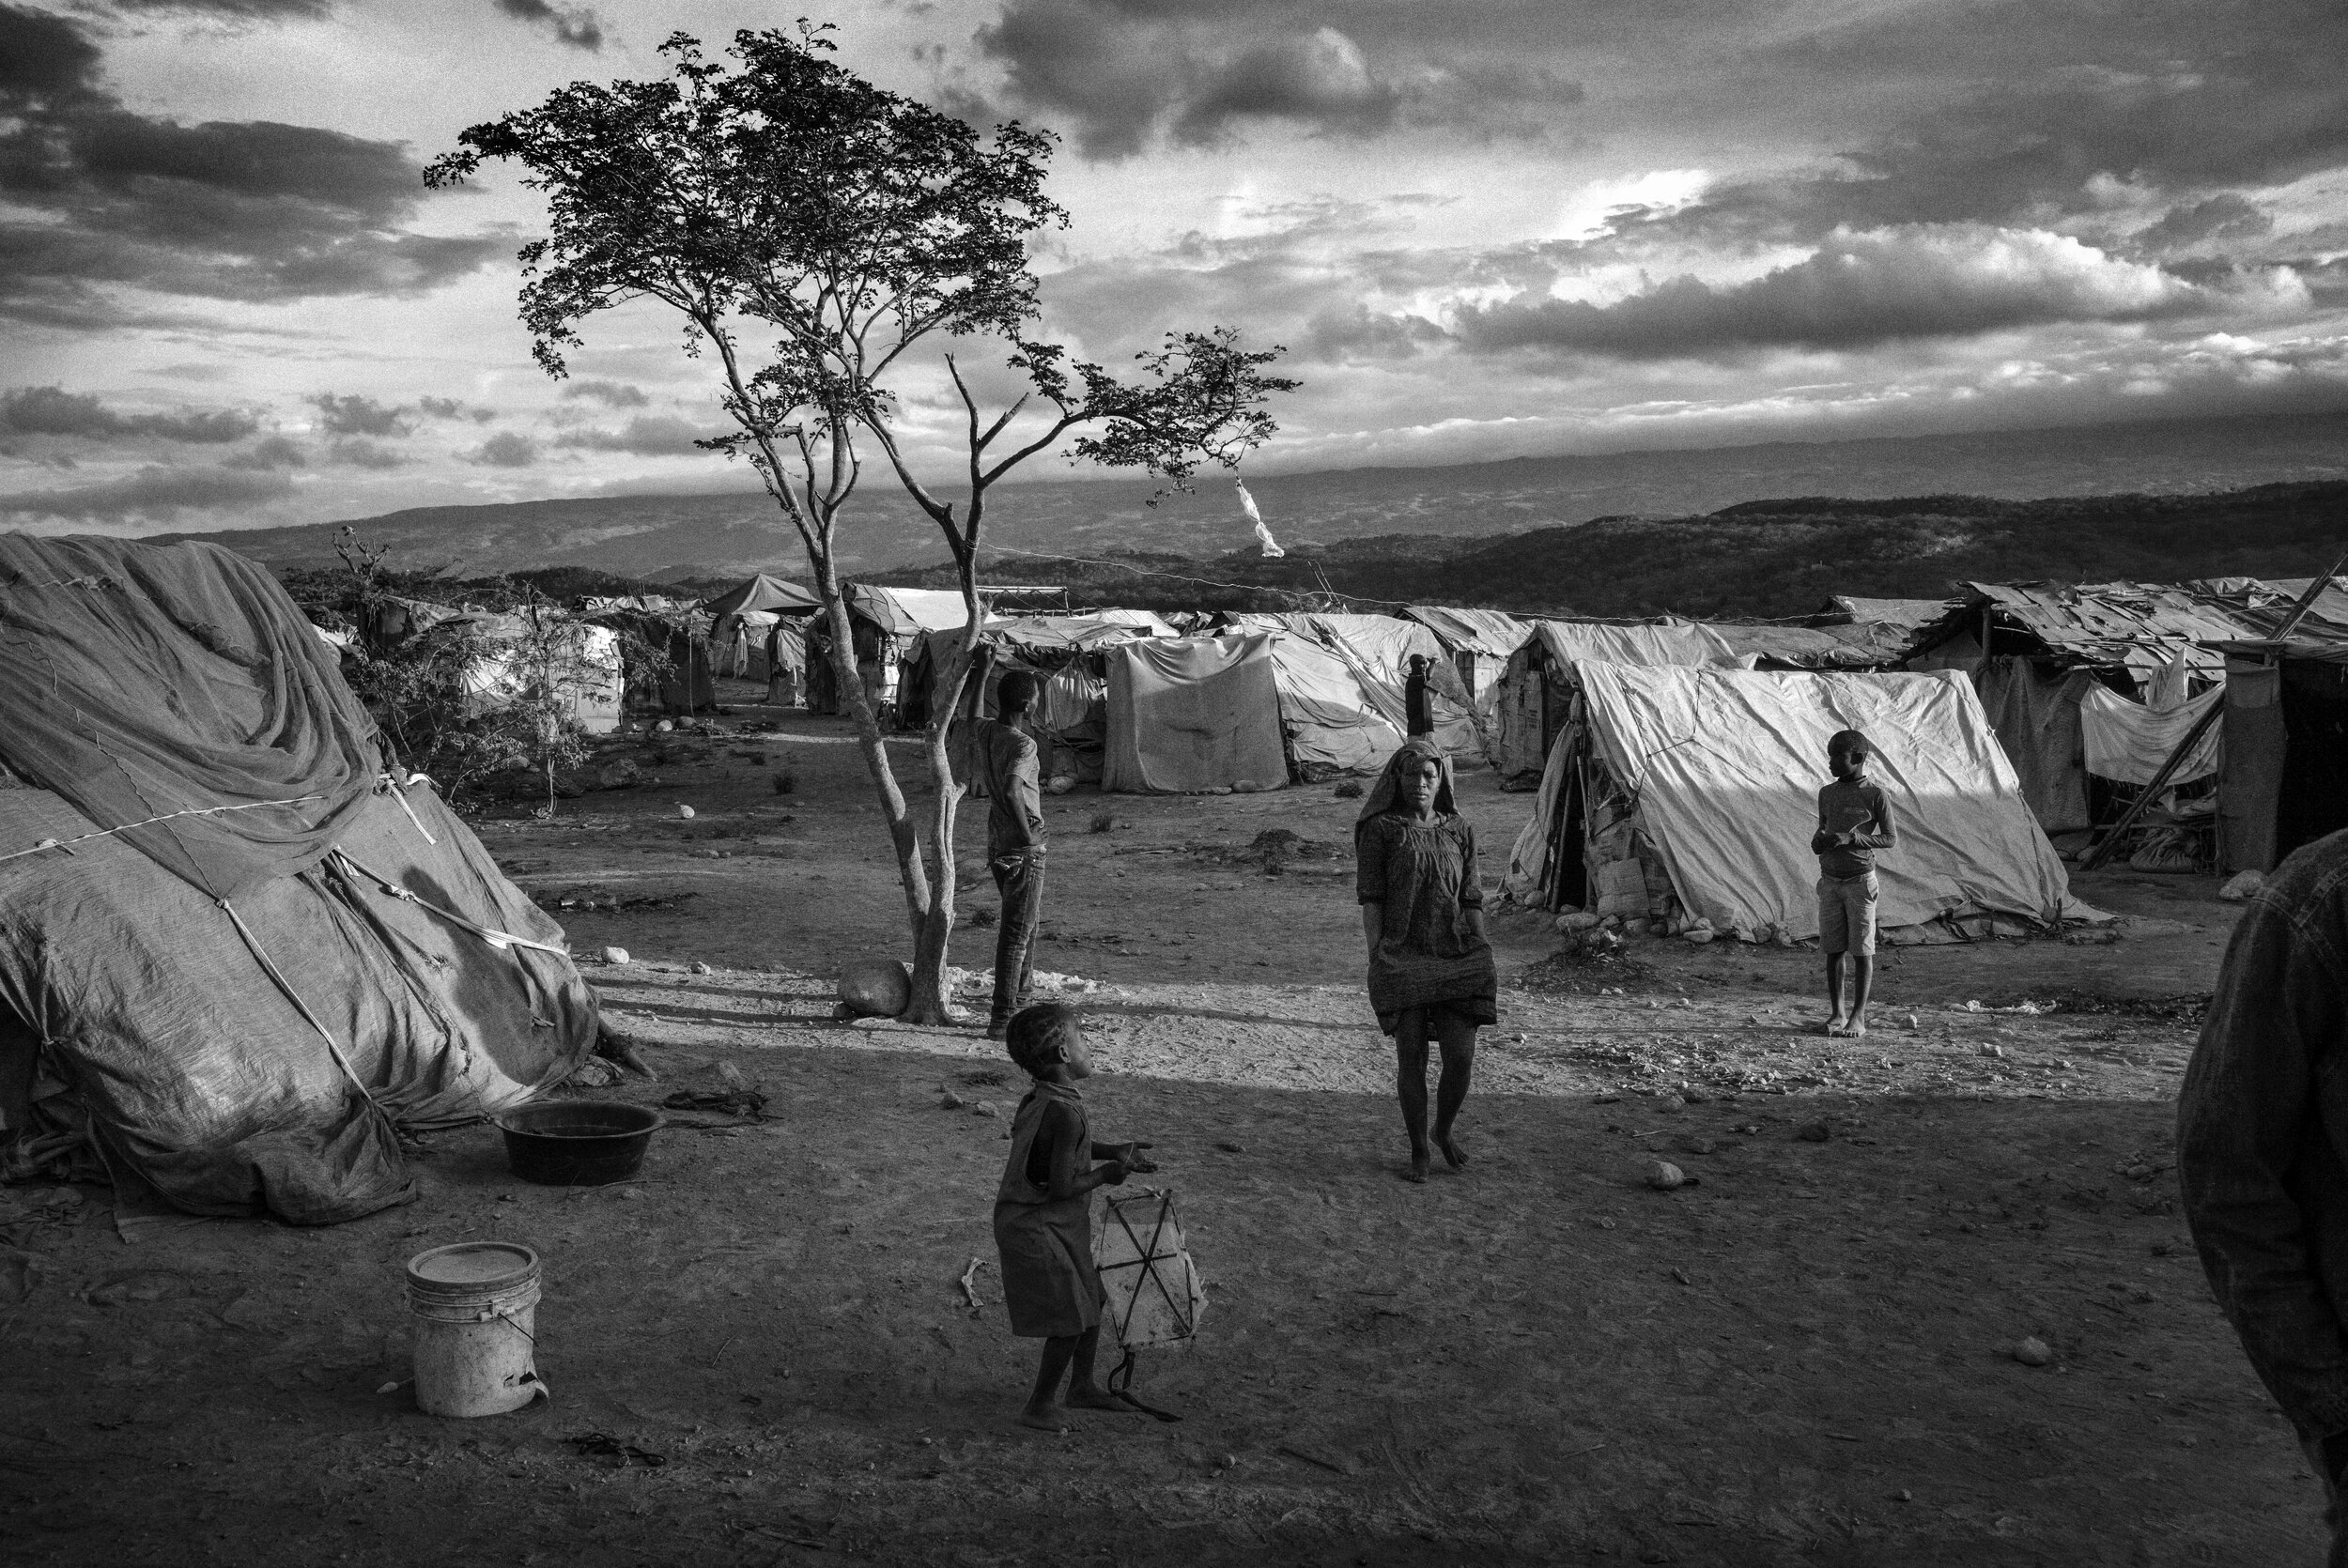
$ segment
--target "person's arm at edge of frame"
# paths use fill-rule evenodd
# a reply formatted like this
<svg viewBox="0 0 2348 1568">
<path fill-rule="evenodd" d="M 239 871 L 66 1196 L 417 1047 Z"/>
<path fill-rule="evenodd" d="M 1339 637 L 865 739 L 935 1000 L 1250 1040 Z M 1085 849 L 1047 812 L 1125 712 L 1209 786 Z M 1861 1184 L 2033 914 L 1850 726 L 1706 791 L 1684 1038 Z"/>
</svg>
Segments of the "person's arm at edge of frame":
<svg viewBox="0 0 2348 1568">
<path fill-rule="evenodd" d="M 2254 899 L 2235 931 L 2178 1100 L 2179 1184 L 2186 1219 L 2214 1293 L 2263 1382 L 2301 1433 L 2330 1441 L 2348 1434 L 2348 1336 L 2314 1268 L 2307 1241 L 2308 1221 L 2287 1185 L 2310 1115 L 2316 1062 L 2311 1043 L 2339 1037 L 2344 989 L 2340 955 L 2267 895 Z"/>
</svg>

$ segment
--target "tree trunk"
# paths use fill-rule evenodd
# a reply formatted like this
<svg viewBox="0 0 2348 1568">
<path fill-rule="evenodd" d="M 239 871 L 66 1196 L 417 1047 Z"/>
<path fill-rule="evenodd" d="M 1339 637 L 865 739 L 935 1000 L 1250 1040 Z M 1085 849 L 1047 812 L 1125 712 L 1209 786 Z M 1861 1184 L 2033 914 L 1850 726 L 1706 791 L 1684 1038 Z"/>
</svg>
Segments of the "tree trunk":
<svg viewBox="0 0 2348 1568">
<path fill-rule="evenodd" d="M 950 736 L 968 678 L 975 621 L 949 663 L 946 678 L 932 696 L 925 743 L 935 791 L 928 838 L 931 853 L 928 862 L 929 907 L 916 925 L 916 950 L 910 1004 L 904 1017 L 909 1022 L 943 1024 L 954 1017 L 945 979 L 955 916 L 958 867 L 955 844 L 958 807 L 967 786 L 953 776 Z"/>
<path fill-rule="evenodd" d="M 931 891 L 924 867 L 920 838 L 908 804 L 892 772 L 878 720 L 856 670 L 853 633 L 833 558 L 826 549 L 816 561 L 819 590 L 832 630 L 832 663 L 856 731 L 858 746 L 876 789 L 892 842 L 919 960 L 921 937 L 931 908 Z"/>
</svg>

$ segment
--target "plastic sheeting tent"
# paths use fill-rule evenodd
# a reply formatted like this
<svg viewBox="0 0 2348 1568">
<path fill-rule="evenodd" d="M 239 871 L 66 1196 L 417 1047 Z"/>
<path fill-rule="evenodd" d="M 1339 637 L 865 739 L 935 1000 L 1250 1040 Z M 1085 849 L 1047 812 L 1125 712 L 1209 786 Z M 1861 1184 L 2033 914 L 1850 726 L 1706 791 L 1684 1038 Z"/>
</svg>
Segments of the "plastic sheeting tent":
<svg viewBox="0 0 2348 1568">
<path fill-rule="evenodd" d="M 1482 761 L 1486 748 L 1470 696 L 1444 645 L 1426 625 L 1392 617 L 1301 612 L 1285 614 L 1236 614 L 1225 617 L 1228 628 L 1253 632 L 1275 632 L 1314 644 L 1336 657 L 1350 670 L 1359 690 L 1359 701 L 1392 726 L 1397 737 L 1367 768 L 1379 767 L 1408 730 L 1407 681 L 1410 657 L 1428 660 L 1429 716 L 1434 738 L 1460 762 Z M 1327 694 L 1316 688 L 1309 705 L 1302 701 L 1282 715 L 1294 741 L 1300 727 L 1310 727 L 1328 708 Z M 1355 746 L 1358 736 L 1303 740 L 1304 750 L 1316 753 Z M 1337 721 L 1339 729 L 1359 729 L 1358 722 L 1350 716 Z"/>
<path fill-rule="evenodd" d="M 1204 792 L 1251 783 L 1262 789 L 1282 786 L 1288 777 L 1271 635 L 1135 640 L 1112 649 L 1107 656 L 1108 726 L 1104 789 L 1128 792 Z"/>
<path fill-rule="evenodd" d="M 1107 726 L 1106 654 L 1112 648 L 1151 636 L 1145 626 L 1089 617 L 1035 616 L 991 619 L 981 627 L 975 681 L 965 686 L 961 703 L 963 715 L 994 714 L 996 691 L 1004 673 L 1020 669 L 1037 676 L 1041 686 L 1027 727 L 1040 746 L 1044 779 L 1098 784 L 1104 776 Z M 906 729 L 927 726 L 938 699 L 945 670 L 966 627 L 922 634 L 906 664 L 897 719 Z M 979 792 L 975 771 L 958 752 L 954 769 Z"/>
<path fill-rule="evenodd" d="M 301 1223 L 351 1219 L 413 1196 L 393 1129 L 462 1123 L 517 1101 L 566 1076 L 596 1038 L 595 1000 L 562 949 L 562 931 L 502 876 L 477 840 L 421 782 L 404 788 L 385 776 L 371 724 L 299 610 L 257 565 L 212 546 L 0 537 L 0 1137 L 23 1160 L 69 1144 L 88 1145 L 116 1182 L 117 1222 L 128 1225 L 175 1208 L 201 1215 L 269 1212 Z"/>
<path fill-rule="evenodd" d="M 1809 848 L 1829 738 L 1843 728 L 1865 730 L 1879 746 L 1870 776 L 1891 796 L 1898 844 L 1878 855 L 1882 926 L 1891 941 L 1956 940 L 2102 916 L 2072 897 L 2063 868 L 2038 827 L 1970 684 L 1960 674 L 1820 674 L 1584 664 L 1581 668 L 1582 716 L 1560 737 L 1532 818 L 1512 850 L 1507 889 L 1519 902 L 1555 904 L 1564 857 L 1589 853 L 1597 837 L 1560 830 L 1568 824 L 1600 821 L 1597 801 L 1612 792 L 1629 807 L 1623 836 L 1650 845 L 1681 908 L 1724 933 L 1815 938 L 1817 860 Z"/>
<path fill-rule="evenodd" d="M 1495 692 L 1493 732 L 1494 764 L 1505 791 L 1531 790 L 1537 786 L 1573 699 L 1576 668 L 1583 659 L 1636 666 L 1742 667 L 1751 661 L 1741 657 L 1716 632 L 1692 623 L 1623 624 L 1544 620 L 1534 623 L 1532 636 L 1510 658 Z"/>
</svg>

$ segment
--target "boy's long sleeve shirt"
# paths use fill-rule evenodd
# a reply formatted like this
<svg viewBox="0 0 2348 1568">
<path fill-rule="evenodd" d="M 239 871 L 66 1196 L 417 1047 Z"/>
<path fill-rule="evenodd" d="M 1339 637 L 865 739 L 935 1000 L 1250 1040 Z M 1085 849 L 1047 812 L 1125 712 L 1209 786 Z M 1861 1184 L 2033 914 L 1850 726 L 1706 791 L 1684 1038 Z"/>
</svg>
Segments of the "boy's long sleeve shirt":
<svg viewBox="0 0 2348 1568">
<path fill-rule="evenodd" d="M 1866 779 L 1837 780 L 1822 788 L 1818 796 L 1818 826 L 1813 847 L 1819 855 L 1822 874 L 1840 880 L 1864 875 L 1875 869 L 1875 852 L 1893 847 L 1896 839 L 1887 797 L 1879 786 Z M 1829 841 L 1829 836 L 1846 833 L 1851 835 L 1847 845 Z"/>
</svg>

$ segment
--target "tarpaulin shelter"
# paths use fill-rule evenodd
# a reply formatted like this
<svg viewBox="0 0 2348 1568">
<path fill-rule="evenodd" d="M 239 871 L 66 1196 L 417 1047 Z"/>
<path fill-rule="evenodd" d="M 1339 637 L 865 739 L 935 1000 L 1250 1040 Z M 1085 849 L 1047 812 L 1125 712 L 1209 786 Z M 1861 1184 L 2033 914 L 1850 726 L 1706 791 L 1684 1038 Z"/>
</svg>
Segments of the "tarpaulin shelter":
<svg viewBox="0 0 2348 1568">
<path fill-rule="evenodd" d="M 1313 783 L 1342 776 L 1373 774 L 1382 768 L 1407 737 L 1402 715 L 1373 699 L 1357 669 L 1315 639 L 1291 633 L 1271 633 L 1270 638 L 1279 726 L 1288 761 L 1282 775 Z"/>
<path fill-rule="evenodd" d="M 1098 784 L 1103 777 L 1107 729 L 1107 653 L 1111 649 L 1150 636 L 1141 626 L 1082 616 L 1040 616 L 994 619 L 983 623 L 972 672 L 962 692 L 961 715 L 994 715 L 996 689 L 1004 673 L 1022 669 L 1039 679 L 1039 692 L 1027 726 L 1038 743 L 1045 780 Z M 948 666 L 967 627 L 921 634 L 908 661 L 897 709 L 898 724 L 910 730 L 927 726 L 939 700 Z M 957 757 L 956 775 L 973 780 L 973 771 Z"/>
<path fill-rule="evenodd" d="M 1880 598 L 1832 594 L 1809 619 L 1808 624 L 1818 627 L 1856 624 L 1882 625 L 1915 638 L 1958 606 L 1958 600 L 1944 599 Z"/>
<path fill-rule="evenodd" d="M 465 637 L 473 649 L 457 678 L 464 712 L 471 716 L 509 707 L 532 685 L 559 692 L 564 707 L 586 733 L 602 734 L 617 730 L 625 702 L 626 681 L 620 636 L 609 626 L 542 605 L 535 612 L 488 610 L 473 606 L 455 607 L 388 595 L 371 602 L 361 634 L 371 650 L 392 653 L 429 638 Z"/>
<path fill-rule="evenodd" d="M 1711 628 L 1687 622 L 1616 623 L 1537 620 L 1527 641 L 1510 656 L 1496 690 L 1493 730 L 1494 762 L 1503 791 L 1527 791 L 1537 787 L 1554 741 L 1573 705 L 1578 664 L 1585 660 L 1634 665 L 1738 668 L 1750 663 Z"/>
<path fill-rule="evenodd" d="M 1485 751 L 1472 699 L 1444 645 L 1425 624 L 1394 617 L 1303 612 L 1276 614 L 1229 614 L 1224 618 L 1228 629 L 1247 632 L 1277 632 L 1316 644 L 1338 658 L 1352 672 L 1367 708 L 1387 719 L 1398 735 L 1408 733 L 1407 681 L 1411 657 L 1425 659 L 1433 738 L 1460 764 L 1472 765 Z M 1293 730 L 1299 720 L 1284 713 L 1284 719 Z M 1370 767 L 1383 766 L 1385 752 Z"/>
<path fill-rule="evenodd" d="M 1240 787 L 1274 788 L 1288 781 L 1271 635 L 1137 639 L 1113 648 L 1106 657 L 1108 726 L 1104 788 L 1124 792 L 1202 792 Z"/>
<path fill-rule="evenodd" d="M 1150 610 L 1115 607 L 1094 607 L 1076 611 L 1078 618 L 1104 621 L 1133 627 L 1150 636 L 1170 638 L 1185 635 L 1167 620 Z"/>
<path fill-rule="evenodd" d="M 1585 905 L 1628 917 L 1707 918 L 1717 931 L 1747 940 L 1815 937 L 1817 861 L 1810 847 L 1830 737 L 1845 728 L 1864 730 L 1879 744 L 1869 776 L 1890 797 L 1898 843 L 1878 857 L 1883 933 L 1893 943 L 1964 940 L 2100 916 L 2071 896 L 2063 868 L 2037 826 L 1970 684 L 1959 674 L 1846 674 L 1627 666 L 1583 661 L 1574 710 L 1553 748 L 1531 819 L 1512 848 L 1506 887 L 1514 900 L 1549 907 Z"/>
<path fill-rule="evenodd" d="M 699 608 L 711 617 L 710 640 L 719 673 L 765 681 L 769 677 L 766 648 L 769 634 L 780 619 L 802 623 L 821 610 L 821 598 L 809 588 L 762 572 L 720 594 L 702 602 Z M 793 629 L 794 641 L 803 638 L 803 624 Z"/>
<path fill-rule="evenodd" d="M 116 1182 L 118 1223 L 165 1215 L 271 1213 L 305 1224 L 352 1218 L 413 1197 L 394 1128 L 455 1125 L 519 1101 L 566 1076 L 595 1042 L 595 1003 L 562 947 L 563 932 L 523 896 L 427 784 L 387 775 L 371 720 L 343 682 L 334 655 L 262 567 L 217 546 L 0 535 L 0 1138 L 23 1160 L 85 1143 Z"/>
<path fill-rule="evenodd" d="M 630 666 L 625 672 L 628 694 L 673 715 L 687 715 L 717 706 L 716 660 L 709 639 L 709 618 L 685 604 L 667 609 L 647 609 L 624 602 L 583 613 L 583 621 L 624 634 L 622 648 L 624 662 L 630 645 L 657 652 L 664 661 L 656 671 Z"/>
<path fill-rule="evenodd" d="M 2193 681 L 2208 686 L 2224 680 L 2224 657 L 2208 644 L 2251 634 L 2236 609 L 2197 585 L 2117 582 L 2085 585 L 1964 583 L 1958 604 L 1921 634 L 1910 669 L 1956 669 L 1970 673 L 2044 829 L 2055 836 L 2092 829 L 2108 792 L 2091 784 L 2079 703 L 2099 685 L 2125 699 L 2140 700 L 2155 677 L 2181 665 Z"/>
<path fill-rule="evenodd" d="M 905 663 L 923 632 L 957 629 L 967 623 L 968 610 L 960 592 L 850 583 L 843 590 L 849 617 L 855 665 L 869 700 L 877 711 L 896 702 Z M 811 664 L 811 706 L 823 713 L 843 712 L 833 680 L 828 650 L 829 631 L 819 618 L 811 628 L 808 646 Z"/>
<path fill-rule="evenodd" d="M 1427 626 L 1453 657 L 1459 674 L 1470 695 L 1480 706 L 1487 705 L 1510 656 L 1532 636 L 1533 623 L 1506 612 L 1492 609 L 1412 605 L 1398 612 L 1399 616 Z"/>
</svg>

